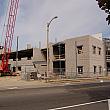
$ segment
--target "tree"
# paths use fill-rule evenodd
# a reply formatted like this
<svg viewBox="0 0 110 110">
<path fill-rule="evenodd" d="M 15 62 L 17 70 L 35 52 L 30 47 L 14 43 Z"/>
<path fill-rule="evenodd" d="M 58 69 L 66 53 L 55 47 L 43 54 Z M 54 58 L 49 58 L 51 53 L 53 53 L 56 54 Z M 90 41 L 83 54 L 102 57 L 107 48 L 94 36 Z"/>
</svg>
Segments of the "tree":
<svg viewBox="0 0 110 110">
<path fill-rule="evenodd" d="M 110 0 L 95 0 L 98 1 L 98 4 L 102 11 L 103 10 L 106 11 L 104 12 L 108 14 L 107 15 L 106 22 L 107 20 L 109 26 L 110 22 Z"/>
</svg>

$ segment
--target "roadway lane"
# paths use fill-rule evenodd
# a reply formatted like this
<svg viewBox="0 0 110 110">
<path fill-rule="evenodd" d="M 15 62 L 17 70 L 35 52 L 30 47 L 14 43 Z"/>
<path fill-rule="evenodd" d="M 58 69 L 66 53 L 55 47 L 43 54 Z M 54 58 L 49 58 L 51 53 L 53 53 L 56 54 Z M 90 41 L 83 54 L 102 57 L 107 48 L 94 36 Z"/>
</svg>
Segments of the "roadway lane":
<svg viewBox="0 0 110 110">
<path fill-rule="evenodd" d="M 84 103 L 90 102 L 107 99 L 108 98 L 110 98 L 110 86 L 105 84 L 102 86 L 98 86 L 92 87 L 92 85 L 89 87 L 78 87 L 78 88 L 71 85 L 72 86 L 67 85 L 67 86 L 58 87 L 42 88 L 31 89 L 13 90 L 4 90 L 0 91 L 0 110 L 49 110 L 49 109 L 62 107 L 74 105 Z M 90 105 L 80 107 L 64 109 L 65 110 L 108 110 L 108 106 L 107 101 L 96 104 Z"/>
</svg>

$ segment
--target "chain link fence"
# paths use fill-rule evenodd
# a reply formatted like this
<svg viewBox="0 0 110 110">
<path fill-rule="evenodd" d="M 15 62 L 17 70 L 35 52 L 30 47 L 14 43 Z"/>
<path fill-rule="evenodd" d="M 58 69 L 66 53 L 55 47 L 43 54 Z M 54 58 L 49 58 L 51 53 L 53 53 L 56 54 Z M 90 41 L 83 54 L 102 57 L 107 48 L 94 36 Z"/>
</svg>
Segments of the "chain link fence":
<svg viewBox="0 0 110 110">
<path fill-rule="evenodd" d="M 77 73 L 79 72 L 69 71 L 65 70 L 65 68 L 53 68 L 53 72 L 52 70 L 49 70 L 48 75 L 49 77 L 47 78 L 52 79 L 68 79 L 83 78 L 97 78 L 105 76 L 104 75 L 104 73 L 102 72 L 81 72 Z M 25 80 L 35 79 L 33 80 L 40 79 L 46 79 L 47 77 L 47 71 L 46 70 L 38 69 L 29 69 L 29 66 L 27 70 L 25 66 L 23 70 L 21 73 L 21 78 Z M 32 68 L 31 66 L 30 68 Z"/>
</svg>

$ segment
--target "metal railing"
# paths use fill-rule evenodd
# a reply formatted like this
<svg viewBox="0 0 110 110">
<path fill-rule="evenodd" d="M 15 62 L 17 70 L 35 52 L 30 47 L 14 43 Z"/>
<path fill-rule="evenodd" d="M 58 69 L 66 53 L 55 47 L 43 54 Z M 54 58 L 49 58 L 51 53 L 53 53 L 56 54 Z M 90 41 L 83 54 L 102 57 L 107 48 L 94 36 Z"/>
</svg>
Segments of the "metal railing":
<svg viewBox="0 0 110 110">
<path fill-rule="evenodd" d="M 110 55 L 106 55 L 106 59 L 109 60 L 110 60 Z"/>
<path fill-rule="evenodd" d="M 65 59 L 65 54 L 61 54 L 59 55 L 54 55 L 54 59 Z"/>
</svg>

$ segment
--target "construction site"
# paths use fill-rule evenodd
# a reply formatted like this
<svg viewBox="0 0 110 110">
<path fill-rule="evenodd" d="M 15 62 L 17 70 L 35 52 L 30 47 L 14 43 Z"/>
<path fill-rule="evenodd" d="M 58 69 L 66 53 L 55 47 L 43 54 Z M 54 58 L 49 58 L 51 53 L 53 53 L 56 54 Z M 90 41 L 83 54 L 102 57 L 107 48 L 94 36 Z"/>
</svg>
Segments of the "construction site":
<svg viewBox="0 0 110 110">
<path fill-rule="evenodd" d="M 101 34 L 97 34 L 95 35 L 91 35 L 83 36 L 75 38 L 68 39 L 54 44 L 50 43 L 49 46 L 49 64 L 48 77 L 57 77 L 55 76 L 62 77 L 72 78 L 81 77 L 92 77 L 90 78 L 99 77 L 103 77 L 107 75 L 109 75 L 109 67 L 110 69 L 109 60 L 109 46 L 110 42 L 105 45 L 103 45 L 105 41 L 102 38 Z M 13 73 L 19 73 L 22 78 L 25 79 L 28 77 L 29 78 L 38 79 L 38 75 L 40 75 L 40 77 L 45 78 L 47 77 L 47 48 L 42 49 L 40 48 L 32 48 L 30 44 L 28 44 L 27 47 L 27 49 L 18 51 L 12 52 L 10 54 L 8 65 L 9 70 Z M 0 56 L 0 60 L 2 60 L 2 53 Z M 104 46 L 105 46 L 107 50 L 103 50 L 105 49 Z M 105 57 L 105 53 L 106 51 L 106 55 Z M 1 51 L 3 50 L 2 48 Z"/>
<path fill-rule="evenodd" d="M 110 26 L 110 0 L 0 0 L 0 110 L 110 110 Z"/>
<path fill-rule="evenodd" d="M 54 43 L 50 43 L 48 40 L 48 35 L 50 23 L 55 19 L 58 17 L 56 16 L 50 20 L 50 21 L 47 25 L 47 47 L 43 48 L 35 48 L 30 45 L 32 44 L 27 44 L 27 48 L 23 50 L 22 49 L 18 51 L 18 45 L 19 47 L 18 40 L 17 41 L 17 47 L 16 51 L 12 51 L 11 52 L 12 48 L 14 33 L 14 29 L 16 21 L 17 12 L 19 4 L 19 0 L 10 0 L 9 10 L 8 15 L 7 22 L 4 24 L 7 24 L 6 28 L 4 41 L 3 45 L 0 46 L 0 56 L 1 64 L 0 68 L 1 76 L 8 75 L 15 75 L 19 74 L 20 75 L 22 79 L 29 79 L 33 78 L 34 79 L 38 79 L 38 77 L 41 77 L 42 79 L 56 77 L 56 76 L 61 77 L 67 78 L 88 77 L 103 77 L 110 74 L 110 40 L 108 37 L 107 39 L 100 33 L 93 35 L 88 35 L 77 37 L 73 37 L 69 39 L 66 39 L 62 41 Z"/>
</svg>

